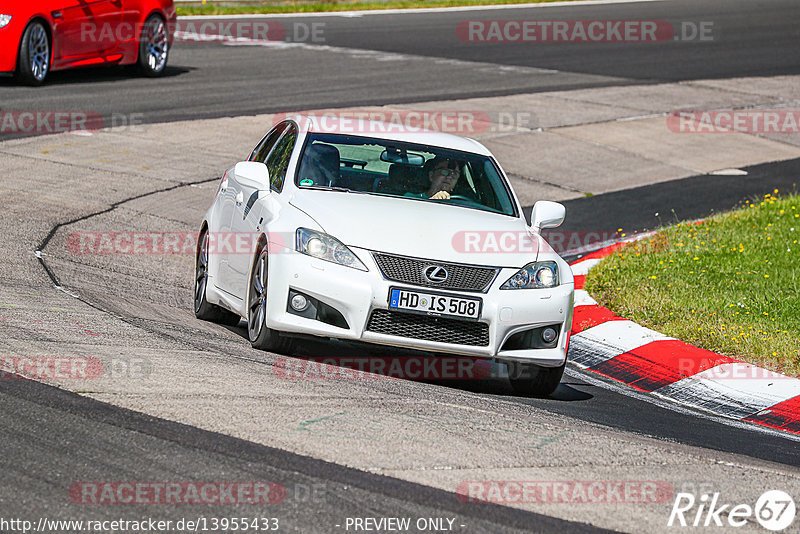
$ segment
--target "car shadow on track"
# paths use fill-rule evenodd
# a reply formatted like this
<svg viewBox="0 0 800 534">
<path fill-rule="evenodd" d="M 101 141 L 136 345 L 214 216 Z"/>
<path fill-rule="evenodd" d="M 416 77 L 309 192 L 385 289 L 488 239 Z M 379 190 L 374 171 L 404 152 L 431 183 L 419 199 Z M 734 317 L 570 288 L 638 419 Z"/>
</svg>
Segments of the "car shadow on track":
<svg viewBox="0 0 800 534">
<path fill-rule="evenodd" d="M 84 83 L 113 82 L 140 79 L 144 80 L 148 79 L 138 73 L 135 64 L 126 66 L 108 66 L 81 68 L 50 72 L 42 86 L 43 87 Z M 196 69 L 195 67 L 175 66 L 168 65 L 161 76 L 152 80 L 172 78 L 188 73 Z M 9 76 L 0 77 L 0 87 L 26 87 L 13 77 Z"/>
<path fill-rule="evenodd" d="M 507 370 L 504 364 L 476 358 L 382 346 L 367 343 L 308 337 L 296 338 L 290 354 L 280 356 L 275 363 L 278 375 L 290 379 L 320 379 L 343 380 L 374 379 L 375 375 L 396 379 L 430 384 L 474 393 L 510 397 L 520 397 L 513 390 L 507 377 Z M 545 402 L 550 401 L 569 402 L 590 400 L 594 395 L 580 389 L 584 384 L 568 383 L 562 381 L 558 388 L 547 399 L 537 399 Z M 237 327 L 226 327 L 247 340 L 246 322 L 241 322 Z"/>
</svg>

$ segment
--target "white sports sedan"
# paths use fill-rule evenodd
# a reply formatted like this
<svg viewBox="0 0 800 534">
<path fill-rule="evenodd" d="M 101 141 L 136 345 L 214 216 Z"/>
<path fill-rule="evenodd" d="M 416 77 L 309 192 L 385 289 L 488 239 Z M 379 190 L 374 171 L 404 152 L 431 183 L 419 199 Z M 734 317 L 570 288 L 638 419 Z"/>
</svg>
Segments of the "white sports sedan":
<svg viewBox="0 0 800 534">
<path fill-rule="evenodd" d="M 566 213 L 563 205 L 542 200 L 534 206 L 529 227 L 506 176 L 489 150 L 475 140 L 432 131 L 403 132 L 382 123 L 363 123 L 356 129 L 346 122 L 297 115 L 279 123 L 259 142 L 248 159 L 225 171 L 213 202 L 202 222 L 198 241 L 194 301 L 195 315 L 201 319 L 236 325 L 244 317 L 253 347 L 285 353 L 294 337 L 309 335 L 489 359 L 508 364 L 512 386 L 519 393 L 544 397 L 555 390 L 563 375 L 572 317 L 574 282 L 570 267 L 540 237 L 540 229 L 560 226 Z"/>
</svg>

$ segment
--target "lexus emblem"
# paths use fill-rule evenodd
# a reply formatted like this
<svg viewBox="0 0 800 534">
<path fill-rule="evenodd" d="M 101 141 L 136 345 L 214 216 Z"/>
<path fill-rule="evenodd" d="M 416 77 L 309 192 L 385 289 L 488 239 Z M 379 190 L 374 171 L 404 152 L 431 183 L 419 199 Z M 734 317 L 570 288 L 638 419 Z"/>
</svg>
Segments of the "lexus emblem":
<svg viewBox="0 0 800 534">
<path fill-rule="evenodd" d="M 423 272 L 426 279 L 433 283 L 441 283 L 447 280 L 449 273 L 444 267 L 433 265 L 425 267 Z"/>
</svg>

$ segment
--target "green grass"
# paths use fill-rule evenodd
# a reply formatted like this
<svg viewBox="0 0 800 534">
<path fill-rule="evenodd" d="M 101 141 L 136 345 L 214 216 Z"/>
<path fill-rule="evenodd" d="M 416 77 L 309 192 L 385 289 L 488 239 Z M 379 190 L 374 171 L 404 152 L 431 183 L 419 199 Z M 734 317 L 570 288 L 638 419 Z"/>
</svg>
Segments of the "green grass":
<svg viewBox="0 0 800 534">
<path fill-rule="evenodd" d="M 294 13 L 321 12 L 360 10 L 427 8 L 513 4 L 532 3 L 547 3 L 559 0 L 531 0 L 527 1 L 515 0 L 418 0 L 414 1 L 406 0 L 369 1 L 353 0 L 306 1 L 294 1 L 260 2 L 225 5 L 198 2 L 188 5 L 178 5 L 177 10 L 178 16 L 199 15 L 261 14 Z"/>
<path fill-rule="evenodd" d="M 683 223 L 663 230 L 650 239 L 627 245 L 592 269 L 587 277 L 586 288 L 599 303 L 626 318 L 691 344 L 792 376 L 800 377 L 800 205 L 800 197 L 796 194 L 779 198 L 777 190 L 760 200 L 746 201 L 743 207 L 731 212 L 711 217 L 699 223 Z"/>
</svg>

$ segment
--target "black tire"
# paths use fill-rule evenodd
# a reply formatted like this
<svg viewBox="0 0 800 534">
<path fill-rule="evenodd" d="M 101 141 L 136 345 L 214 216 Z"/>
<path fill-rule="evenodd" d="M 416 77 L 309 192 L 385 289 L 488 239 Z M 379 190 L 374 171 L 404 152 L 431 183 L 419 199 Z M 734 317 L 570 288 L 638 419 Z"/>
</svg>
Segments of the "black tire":
<svg viewBox="0 0 800 534">
<path fill-rule="evenodd" d="M 208 262 L 209 258 L 208 241 L 208 235 L 206 231 L 203 231 L 198 241 L 198 245 L 196 257 L 196 264 L 194 294 L 194 311 L 197 318 L 206 321 L 232 326 L 238 325 L 241 319 L 239 315 L 206 301 L 206 291 L 208 279 Z"/>
<path fill-rule="evenodd" d="M 46 26 L 40 21 L 32 21 L 26 28 L 21 38 L 18 57 L 18 64 L 16 73 L 17 77 L 22 83 L 32 86 L 38 86 L 43 83 L 49 71 L 52 56 L 50 38 Z"/>
<path fill-rule="evenodd" d="M 550 396 L 558 387 L 561 381 L 565 367 L 565 363 L 558 367 L 549 368 L 528 364 L 507 362 L 509 370 L 509 378 L 512 388 L 517 395 L 544 398 Z"/>
<path fill-rule="evenodd" d="M 169 52 L 169 45 L 167 27 L 165 20 L 160 15 L 154 14 L 147 18 L 142 28 L 139 43 L 139 49 L 137 66 L 140 73 L 145 76 L 150 77 L 157 77 L 162 75 L 166 68 Z"/>
<path fill-rule="evenodd" d="M 248 328 L 248 337 L 253 347 L 262 350 L 279 353 L 287 353 L 291 350 L 292 339 L 284 336 L 267 326 L 267 298 L 266 300 L 268 273 L 268 247 L 262 244 L 256 252 L 248 286 L 247 316 Z"/>
</svg>

